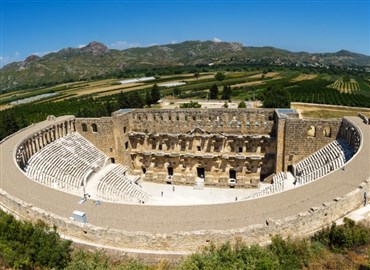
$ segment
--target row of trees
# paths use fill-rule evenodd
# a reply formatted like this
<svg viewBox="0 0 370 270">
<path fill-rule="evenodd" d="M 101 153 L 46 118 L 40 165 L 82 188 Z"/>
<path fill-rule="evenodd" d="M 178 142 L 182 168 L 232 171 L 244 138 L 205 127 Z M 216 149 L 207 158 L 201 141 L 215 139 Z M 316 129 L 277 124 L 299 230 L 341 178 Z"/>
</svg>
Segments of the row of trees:
<svg viewBox="0 0 370 270">
<path fill-rule="evenodd" d="M 219 93 L 218 87 L 217 84 L 213 84 L 209 90 L 209 99 L 218 99 Z M 231 87 L 227 85 L 225 85 L 222 92 L 221 97 L 222 100 L 228 100 L 231 98 L 232 90 L 231 92 Z"/>
<path fill-rule="evenodd" d="M 158 86 L 154 85 L 151 89 L 126 92 L 98 98 L 88 97 L 90 96 L 69 99 L 57 102 L 53 102 L 34 104 L 30 103 L 28 104 L 18 105 L 12 108 L 0 111 L 0 140 L 26 126 L 45 120 L 48 115 L 53 115 L 57 116 L 66 115 L 74 115 L 78 117 L 95 117 L 110 116 L 111 113 L 121 108 L 141 108 L 147 105 L 155 104 L 160 98 L 160 94 Z"/>
<path fill-rule="evenodd" d="M 264 92 L 262 96 L 263 103 L 263 107 L 268 108 L 290 108 L 291 99 L 288 90 L 278 86 L 269 86 Z M 232 92 L 231 87 L 226 85 L 223 89 L 221 99 L 225 100 L 229 100 L 232 96 Z M 209 99 L 218 99 L 219 93 L 218 88 L 216 84 L 213 84 L 209 91 Z M 238 108 L 246 107 L 245 103 L 240 103 Z"/>
</svg>

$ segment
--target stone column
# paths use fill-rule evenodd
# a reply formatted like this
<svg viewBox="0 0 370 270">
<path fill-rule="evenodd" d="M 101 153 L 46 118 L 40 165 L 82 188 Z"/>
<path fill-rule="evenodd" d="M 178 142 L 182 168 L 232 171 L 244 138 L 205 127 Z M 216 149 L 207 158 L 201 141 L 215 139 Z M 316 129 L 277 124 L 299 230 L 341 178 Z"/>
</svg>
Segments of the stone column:
<svg viewBox="0 0 370 270">
<path fill-rule="evenodd" d="M 276 146 L 276 156 L 275 173 L 279 172 L 284 171 L 285 148 L 285 133 L 286 119 L 282 118 L 279 118 L 278 121 L 276 136 L 277 141 Z"/>
</svg>

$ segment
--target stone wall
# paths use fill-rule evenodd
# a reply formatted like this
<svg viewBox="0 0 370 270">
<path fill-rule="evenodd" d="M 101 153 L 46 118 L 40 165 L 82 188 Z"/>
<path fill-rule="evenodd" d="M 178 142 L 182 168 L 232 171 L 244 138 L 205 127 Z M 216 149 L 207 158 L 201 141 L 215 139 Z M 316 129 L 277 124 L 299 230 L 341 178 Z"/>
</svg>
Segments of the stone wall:
<svg viewBox="0 0 370 270">
<path fill-rule="evenodd" d="M 101 118 L 76 118 L 75 124 L 76 126 L 76 131 L 83 136 L 92 143 L 104 153 L 108 156 L 118 159 L 114 137 L 113 130 L 113 117 L 103 117 Z"/>
<path fill-rule="evenodd" d="M 222 230 L 182 232 L 178 232 L 169 234 L 138 232 L 130 232 L 107 228 L 98 227 L 91 224 L 83 224 L 49 213 L 15 198 L 0 189 L 0 208 L 15 215 L 23 220 L 35 222 L 41 220 L 52 226 L 56 226 L 57 230 L 62 236 L 71 237 L 90 242 L 93 245 L 108 245 L 112 247 L 124 248 L 142 250 L 141 252 L 149 252 L 144 250 L 149 250 L 153 251 L 160 256 L 160 251 L 175 252 L 187 251 L 194 252 L 201 247 L 206 245 L 210 242 L 221 243 L 228 241 L 232 241 L 238 238 L 244 241 L 248 244 L 263 244 L 269 242 L 271 235 L 280 235 L 285 238 L 290 236 L 293 237 L 301 237 L 309 235 L 322 228 L 329 225 L 334 221 L 340 218 L 345 214 L 357 209 L 363 202 L 364 191 L 369 192 L 370 185 L 369 184 L 370 179 L 367 179 L 357 188 L 345 196 L 325 203 L 320 206 L 311 208 L 304 212 L 279 220 L 268 219 L 268 224 L 258 224 L 242 228 L 238 228 L 227 230 Z"/>
<path fill-rule="evenodd" d="M 220 109 L 214 110 L 188 109 L 186 110 L 135 110 L 130 113 L 131 131 L 129 136 L 133 163 L 137 173 L 145 173 L 145 180 L 155 182 L 193 185 L 197 177 L 205 178 L 205 185 L 216 186 L 228 186 L 230 178 L 236 178 L 238 187 L 257 187 L 260 180 L 274 172 L 274 163 L 276 147 L 275 143 L 274 120 L 274 109 Z"/>
<path fill-rule="evenodd" d="M 295 164 L 302 160 L 306 157 L 317 151 L 337 138 L 338 132 L 342 121 L 338 119 L 319 120 L 311 119 L 301 119 L 287 118 L 285 123 L 284 134 L 284 148 L 282 157 L 283 161 L 280 167 L 282 171 L 286 171 L 289 165 Z M 282 142 L 279 137 L 279 144 L 283 143 Z M 279 151 L 276 156 L 281 156 Z"/>
<path fill-rule="evenodd" d="M 134 168 L 145 170 L 145 180 L 159 182 L 171 182 L 175 184 L 184 184 L 193 185 L 196 177 L 204 176 L 206 185 L 217 186 L 228 186 L 230 177 L 237 180 L 236 187 L 257 187 L 261 178 L 272 173 L 274 169 L 275 147 L 275 138 L 271 138 L 267 135 L 226 135 L 202 133 L 195 132 L 190 134 L 158 134 L 130 133 L 130 140 L 132 148 L 131 154 L 134 164 Z M 204 172 L 199 170 L 204 168 Z"/>
<path fill-rule="evenodd" d="M 357 152 L 360 146 L 361 142 L 361 135 L 353 125 L 348 120 L 344 118 L 341 125 L 337 136 L 338 138 L 343 140 L 353 149 L 355 154 Z"/>
<path fill-rule="evenodd" d="M 113 125 L 112 132 L 114 137 L 115 145 L 114 150 L 116 153 L 117 162 L 121 163 L 132 170 L 134 170 L 133 162 L 131 158 L 131 146 L 129 138 L 129 134 L 131 130 L 131 121 L 130 123 L 131 118 L 130 114 L 126 113 L 125 114 L 121 114 L 113 117 Z"/>
<path fill-rule="evenodd" d="M 170 133 L 186 133 L 196 128 L 200 128 L 211 133 L 255 134 L 269 134 L 272 132 L 274 109 L 189 109 L 185 110 L 179 109 L 174 110 L 134 110 L 132 113 L 132 131 L 149 133 L 153 132 Z"/>
</svg>

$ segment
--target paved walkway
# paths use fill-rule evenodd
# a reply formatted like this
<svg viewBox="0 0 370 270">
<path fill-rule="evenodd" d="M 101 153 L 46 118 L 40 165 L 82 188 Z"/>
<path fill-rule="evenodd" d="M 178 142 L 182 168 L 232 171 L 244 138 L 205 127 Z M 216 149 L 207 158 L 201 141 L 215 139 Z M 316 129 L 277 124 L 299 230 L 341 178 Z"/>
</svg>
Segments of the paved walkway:
<svg viewBox="0 0 370 270">
<path fill-rule="evenodd" d="M 359 117 L 347 118 L 361 128 L 363 135 L 363 147 L 346 166 L 346 171 L 338 170 L 321 179 L 301 187 L 274 195 L 253 200 L 230 203 L 193 206 L 165 206 L 143 205 L 129 205 L 106 203 L 96 207 L 91 199 L 82 205 L 77 204 L 80 198 L 60 191 L 48 188 L 28 179 L 16 165 L 14 161 L 14 149 L 16 144 L 26 136 L 34 133 L 46 126 L 51 122 L 41 122 L 14 136 L 0 145 L 0 188 L 17 197 L 40 208 L 66 218 L 70 217 L 74 210 L 86 211 L 89 222 L 98 226 L 114 228 L 129 231 L 141 231 L 163 233 L 172 233 L 178 231 L 211 230 L 222 230 L 239 228 L 254 224 L 263 224 L 269 217 L 276 220 L 289 216 L 296 215 L 311 208 L 344 195 L 357 188 L 359 184 L 370 176 L 370 126 L 363 124 Z"/>
</svg>

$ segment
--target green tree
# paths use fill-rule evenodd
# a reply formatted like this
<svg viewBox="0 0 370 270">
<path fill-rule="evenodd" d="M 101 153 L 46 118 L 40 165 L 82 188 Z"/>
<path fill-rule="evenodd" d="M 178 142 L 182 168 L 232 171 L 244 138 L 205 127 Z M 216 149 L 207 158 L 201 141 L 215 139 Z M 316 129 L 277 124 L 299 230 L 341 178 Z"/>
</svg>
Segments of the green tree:
<svg viewBox="0 0 370 270">
<path fill-rule="evenodd" d="M 138 91 L 130 91 L 132 92 L 128 92 L 129 108 L 142 108 L 145 104 L 145 102 L 143 98 L 139 93 Z"/>
<path fill-rule="evenodd" d="M 238 105 L 238 108 L 246 108 L 247 107 L 245 101 L 241 101 Z"/>
<path fill-rule="evenodd" d="M 151 99 L 153 104 L 157 103 L 160 98 L 160 93 L 159 88 L 157 84 L 154 84 L 151 90 Z"/>
<path fill-rule="evenodd" d="M 117 101 L 119 108 L 129 108 L 129 105 L 127 97 L 127 93 L 123 93 L 123 91 L 121 91 L 117 99 Z"/>
<path fill-rule="evenodd" d="M 222 97 L 220 97 L 224 100 L 229 100 L 231 96 L 231 87 L 226 85 L 223 88 Z"/>
<path fill-rule="evenodd" d="M 145 95 L 145 101 L 146 105 L 150 106 L 152 103 L 152 98 L 149 90 L 146 90 Z"/>
<path fill-rule="evenodd" d="M 221 72 L 217 72 L 215 75 L 215 79 L 219 81 L 223 81 L 225 78 L 225 74 Z"/>
<path fill-rule="evenodd" d="M 173 91 L 173 95 L 176 96 L 180 95 L 181 94 L 181 90 L 177 87 L 175 87 Z"/>
<path fill-rule="evenodd" d="M 264 92 L 263 97 L 262 95 L 263 101 L 263 107 L 266 108 L 290 108 L 290 102 L 291 102 L 289 93 L 287 90 L 280 87 L 268 87 Z"/>
<path fill-rule="evenodd" d="M 113 111 L 114 110 L 110 101 L 107 101 L 106 104 L 106 110 L 108 115 L 112 115 L 111 114 Z"/>
<path fill-rule="evenodd" d="M 13 114 L 9 111 L 7 111 L 0 120 L 1 120 L 1 132 L 0 134 L 3 135 L 0 137 L 4 137 L 8 134 L 11 134 L 15 132 L 20 128 L 17 122 L 15 115 Z M 4 135 L 1 134 L 4 132 Z"/>
<path fill-rule="evenodd" d="M 18 269 L 42 269 L 46 268 L 51 269 L 62 269 L 67 266 L 67 265 L 70 260 L 71 246 L 71 241 L 66 241 L 62 240 L 55 230 L 52 230 L 46 226 L 42 221 L 34 225 L 28 222 L 21 222 L 16 220 L 12 216 L 0 211 L 0 261 L 4 262 L 5 266 Z"/>
<path fill-rule="evenodd" d="M 215 84 L 211 86 L 209 93 L 209 99 L 217 99 L 218 93 L 218 88 L 216 84 Z"/>
</svg>

